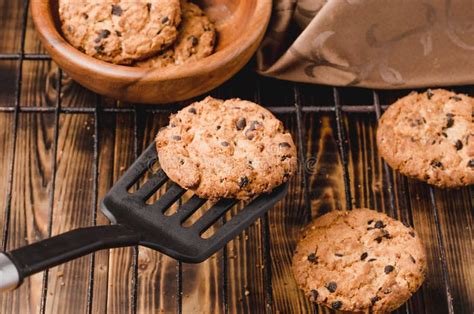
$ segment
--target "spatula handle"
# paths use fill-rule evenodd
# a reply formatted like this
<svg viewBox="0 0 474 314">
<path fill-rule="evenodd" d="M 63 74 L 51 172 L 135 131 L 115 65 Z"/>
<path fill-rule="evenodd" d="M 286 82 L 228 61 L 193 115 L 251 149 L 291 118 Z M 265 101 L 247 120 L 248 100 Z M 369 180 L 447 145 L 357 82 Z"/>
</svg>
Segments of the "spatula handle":
<svg viewBox="0 0 474 314">
<path fill-rule="evenodd" d="M 130 246 L 138 244 L 141 235 L 122 225 L 108 225 L 77 229 L 24 247 L 19 248 L 10 252 L 0 253 L 0 291 L 13 289 L 20 285 L 24 278 L 28 276 L 82 256 L 103 249 Z"/>
</svg>

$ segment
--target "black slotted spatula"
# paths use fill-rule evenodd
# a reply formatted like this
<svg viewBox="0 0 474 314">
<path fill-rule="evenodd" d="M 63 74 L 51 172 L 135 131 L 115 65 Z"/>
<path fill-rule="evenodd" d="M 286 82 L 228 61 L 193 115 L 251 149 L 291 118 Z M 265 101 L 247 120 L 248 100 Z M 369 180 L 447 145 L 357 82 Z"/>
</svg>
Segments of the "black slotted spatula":
<svg viewBox="0 0 474 314">
<path fill-rule="evenodd" d="M 154 142 L 142 154 L 110 190 L 102 201 L 101 210 L 113 224 L 78 229 L 8 252 L 0 253 L 0 290 L 9 290 L 17 287 L 28 276 L 98 250 L 137 245 L 142 245 L 159 251 L 183 262 L 198 263 L 208 258 L 255 221 L 287 194 L 287 182 L 276 188 L 271 193 L 258 196 L 223 225 L 219 227 L 211 237 L 204 239 L 201 235 L 239 201 L 232 199 L 222 199 L 205 212 L 195 223 L 186 228 L 181 224 L 207 202 L 194 195 L 187 202 L 183 203 L 173 215 L 167 217 L 165 213 L 186 191 L 174 183 L 153 205 L 146 204 L 147 199 L 169 180 L 165 173 L 161 170 L 154 174 L 135 192 L 129 192 L 129 188 L 138 182 L 157 160 L 156 148 Z"/>
</svg>

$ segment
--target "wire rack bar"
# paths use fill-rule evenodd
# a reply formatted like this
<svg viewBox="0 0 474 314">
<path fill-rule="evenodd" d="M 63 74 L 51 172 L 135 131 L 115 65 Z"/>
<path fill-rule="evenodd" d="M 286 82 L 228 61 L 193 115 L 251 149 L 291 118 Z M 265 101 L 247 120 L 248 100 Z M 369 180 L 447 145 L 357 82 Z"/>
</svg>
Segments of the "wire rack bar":
<svg viewBox="0 0 474 314">
<path fill-rule="evenodd" d="M 97 209 L 98 203 L 99 169 L 99 152 L 100 146 L 99 139 L 100 141 L 99 120 L 99 110 L 98 110 L 100 99 L 98 95 L 96 95 L 96 101 L 94 113 L 94 144 L 93 161 L 94 159 L 93 170 L 94 175 L 93 178 L 93 197 L 91 206 L 92 208 L 92 220 L 91 222 L 93 226 L 97 226 Z M 93 301 L 94 279 L 95 258 L 95 254 L 92 254 L 90 258 L 89 267 L 90 267 L 89 276 L 89 280 L 87 296 L 87 313 L 92 314 Z"/>
<path fill-rule="evenodd" d="M 6 54 L 2 53 L 1 55 L 0 53 L 0 61 L 13 61 L 30 60 L 35 61 L 52 60 L 50 56 L 46 54 L 36 54 L 16 53 Z"/>
<path fill-rule="evenodd" d="M 0 112 L 15 112 L 15 110 L 22 112 L 53 113 L 55 112 L 55 107 L 49 107 L 27 106 L 22 106 L 18 108 L 10 106 L 0 107 Z M 144 105 L 140 107 L 142 112 L 154 114 L 169 113 L 176 111 L 182 108 L 182 106 L 168 106 Z M 341 112 L 356 113 L 373 113 L 375 109 L 375 106 L 367 105 L 347 105 L 339 107 Z M 59 113 L 72 114 L 94 114 L 96 108 L 92 107 L 62 107 Z M 334 112 L 337 110 L 333 107 L 301 106 L 300 109 L 302 113 Z M 285 114 L 296 113 L 297 109 L 293 106 L 271 106 L 265 108 L 276 114 Z M 109 108 L 105 107 L 100 109 L 101 112 L 108 113 L 129 113 L 133 114 L 136 110 L 133 108 Z M 389 106 L 380 106 L 381 110 L 386 110 Z"/>
<path fill-rule="evenodd" d="M 343 167 L 344 184 L 345 188 L 346 204 L 348 210 L 352 209 L 352 198 L 350 186 L 350 179 L 348 169 L 348 155 L 346 149 L 346 136 L 343 124 L 342 117 L 342 112 L 340 98 L 338 89 L 335 87 L 333 88 L 334 104 L 334 109 L 336 117 L 337 136 L 338 140 L 337 141 Z M 369 106 L 373 108 L 375 106 Z"/>
</svg>

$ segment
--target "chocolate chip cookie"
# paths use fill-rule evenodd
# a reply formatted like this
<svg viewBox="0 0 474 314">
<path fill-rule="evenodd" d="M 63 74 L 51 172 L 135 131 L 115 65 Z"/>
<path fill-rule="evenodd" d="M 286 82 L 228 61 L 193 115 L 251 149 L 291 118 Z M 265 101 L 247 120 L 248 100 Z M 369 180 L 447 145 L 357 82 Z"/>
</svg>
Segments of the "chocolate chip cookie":
<svg viewBox="0 0 474 314">
<path fill-rule="evenodd" d="M 197 5 L 189 2 L 182 3 L 182 21 L 179 30 L 179 34 L 175 43 L 169 48 L 146 60 L 138 62 L 136 65 L 142 67 L 155 67 L 159 68 L 174 64 L 177 65 L 192 61 L 199 60 L 212 54 L 213 52 L 216 39 L 216 31 L 214 25 Z"/>
<path fill-rule="evenodd" d="M 200 197 L 212 199 L 227 198 L 248 199 L 255 195 L 268 192 L 286 181 L 295 173 L 297 164 L 296 149 L 290 133 L 285 131 L 282 123 L 266 109 L 254 103 L 238 99 L 221 100 L 208 97 L 202 101 L 194 103 L 171 116 L 169 125 L 159 131 L 156 140 L 158 155 L 161 167 L 169 177 L 183 188 L 191 190 Z"/>
<path fill-rule="evenodd" d="M 459 187 L 474 184 L 474 99 L 465 95 L 459 94 L 440 89 L 419 93 L 414 92 L 400 99 L 388 108 L 381 118 L 377 132 L 377 141 L 379 152 L 389 165 L 403 174 L 429 183 L 441 187 Z"/>
<path fill-rule="evenodd" d="M 118 0 L 59 0 L 59 15 L 61 23 L 61 28 L 65 37 L 73 46 L 87 54 L 98 59 L 117 64 L 128 64 L 151 56 L 165 49 L 177 39 L 177 27 L 181 19 L 180 0 L 136 0 L 132 1 Z"/>
<path fill-rule="evenodd" d="M 355 209 L 351 211 L 333 211 L 316 219 L 304 229 L 293 258 L 293 273 L 298 284 L 311 301 L 331 308 L 344 311 L 382 313 L 393 311 L 408 300 L 413 293 L 420 287 L 424 279 L 426 270 L 426 257 L 422 243 L 414 230 L 391 218 L 384 214 L 368 209 Z"/>
</svg>

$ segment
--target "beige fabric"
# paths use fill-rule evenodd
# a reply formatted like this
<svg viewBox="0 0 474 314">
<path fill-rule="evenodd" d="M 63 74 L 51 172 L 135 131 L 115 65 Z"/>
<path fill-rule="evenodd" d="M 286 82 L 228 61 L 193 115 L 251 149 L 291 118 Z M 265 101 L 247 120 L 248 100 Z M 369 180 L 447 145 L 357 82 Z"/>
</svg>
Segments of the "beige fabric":
<svg viewBox="0 0 474 314">
<path fill-rule="evenodd" d="M 274 0 L 273 16 L 265 38 L 257 54 L 257 63 L 259 74 L 294 81 L 343 86 L 347 85 L 376 88 L 399 88 L 470 84 L 474 83 L 474 1 L 469 0 L 298 0 Z M 294 29 L 298 29 L 296 35 L 291 35 Z"/>
</svg>

